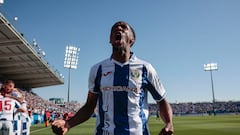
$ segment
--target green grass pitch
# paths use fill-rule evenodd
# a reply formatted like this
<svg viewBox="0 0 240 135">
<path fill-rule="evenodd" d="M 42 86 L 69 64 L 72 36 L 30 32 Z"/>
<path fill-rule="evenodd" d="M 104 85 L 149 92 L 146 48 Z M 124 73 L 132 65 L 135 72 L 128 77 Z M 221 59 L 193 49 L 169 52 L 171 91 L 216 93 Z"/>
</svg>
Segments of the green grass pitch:
<svg viewBox="0 0 240 135">
<path fill-rule="evenodd" d="M 178 117 L 176 116 L 173 118 L 175 131 L 174 135 L 240 135 L 240 115 L 218 115 L 216 116 L 182 116 Z M 73 128 L 70 131 L 67 135 L 93 135 L 94 131 L 95 123 L 95 118 L 92 118 L 83 124 Z M 45 128 L 43 124 L 39 124 L 31 126 L 31 135 L 53 135 L 53 134 L 50 127 Z M 163 125 L 162 121 L 158 120 L 154 117 L 150 117 L 149 122 L 149 126 L 151 134 L 152 135 L 157 135 Z"/>
</svg>

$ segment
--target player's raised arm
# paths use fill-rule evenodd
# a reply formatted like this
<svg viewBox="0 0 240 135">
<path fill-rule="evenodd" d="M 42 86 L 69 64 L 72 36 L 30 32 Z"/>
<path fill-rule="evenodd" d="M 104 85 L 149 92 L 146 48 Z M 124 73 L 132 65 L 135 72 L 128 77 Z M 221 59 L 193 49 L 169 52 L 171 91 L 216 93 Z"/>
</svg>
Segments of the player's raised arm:
<svg viewBox="0 0 240 135">
<path fill-rule="evenodd" d="M 89 91 L 87 101 L 85 105 L 81 108 L 79 110 L 73 117 L 68 120 L 55 120 L 52 124 L 52 131 L 58 135 L 62 135 L 66 134 L 69 130 L 70 129 L 75 126 L 82 123 L 90 118 L 92 114 L 93 113 L 96 106 L 97 102 L 98 95 L 90 92 Z"/>
</svg>

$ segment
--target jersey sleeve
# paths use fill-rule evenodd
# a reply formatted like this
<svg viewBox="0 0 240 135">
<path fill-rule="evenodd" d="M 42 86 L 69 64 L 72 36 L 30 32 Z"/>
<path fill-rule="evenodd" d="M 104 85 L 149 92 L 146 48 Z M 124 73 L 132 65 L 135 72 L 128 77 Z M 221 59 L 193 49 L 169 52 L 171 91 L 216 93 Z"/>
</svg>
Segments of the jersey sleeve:
<svg viewBox="0 0 240 135">
<path fill-rule="evenodd" d="M 158 102 L 159 101 L 160 101 L 166 97 L 166 92 L 161 81 L 160 80 L 158 75 L 156 71 L 151 64 L 148 64 L 147 67 L 148 74 L 147 75 L 148 85 L 148 89 L 152 96 L 154 100 Z"/>
<path fill-rule="evenodd" d="M 101 66 L 98 64 L 94 65 L 91 69 L 89 74 L 88 85 L 89 91 L 93 93 L 97 94 L 100 89 L 100 83 L 99 81 L 101 76 L 100 69 Z"/>
<path fill-rule="evenodd" d="M 27 110 L 27 104 L 26 100 L 23 100 L 23 103 L 21 105 L 22 108 L 26 110 Z"/>
<path fill-rule="evenodd" d="M 17 110 L 18 109 L 22 106 L 21 105 L 17 100 L 13 99 L 11 100 L 14 100 L 14 106 Z"/>
</svg>

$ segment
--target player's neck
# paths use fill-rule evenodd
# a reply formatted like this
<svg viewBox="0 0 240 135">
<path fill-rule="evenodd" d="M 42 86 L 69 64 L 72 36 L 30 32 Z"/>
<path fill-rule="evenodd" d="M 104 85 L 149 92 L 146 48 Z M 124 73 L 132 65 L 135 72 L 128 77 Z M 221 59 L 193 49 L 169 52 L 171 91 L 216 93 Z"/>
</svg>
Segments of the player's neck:
<svg viewBox="0 0 240 135">
<path fill-rule="evenodd" d="M 130 51 L 126 51 L 118 52 L 120 51 L 116 52 L 113 51 L 112 56 L 113 59 L 121 63 L 125 63 L 125 62 L 129 61 L 129 60 L 131 56 L 131 55 Z"/>
</svg>

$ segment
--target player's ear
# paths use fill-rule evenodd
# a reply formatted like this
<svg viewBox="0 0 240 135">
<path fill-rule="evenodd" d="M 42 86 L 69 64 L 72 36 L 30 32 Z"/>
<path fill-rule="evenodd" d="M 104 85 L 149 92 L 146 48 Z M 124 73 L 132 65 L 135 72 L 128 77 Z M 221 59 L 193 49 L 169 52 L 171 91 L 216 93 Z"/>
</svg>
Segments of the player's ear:
<svg viewBox="0 0 240 135">
<path fill-rule="evenodd" d="M 132 40 L 131 38 L 129 42 L 131 46 L 132 47 L 135 41 L 135 39 L 133 37 Z"/>
</svg>

